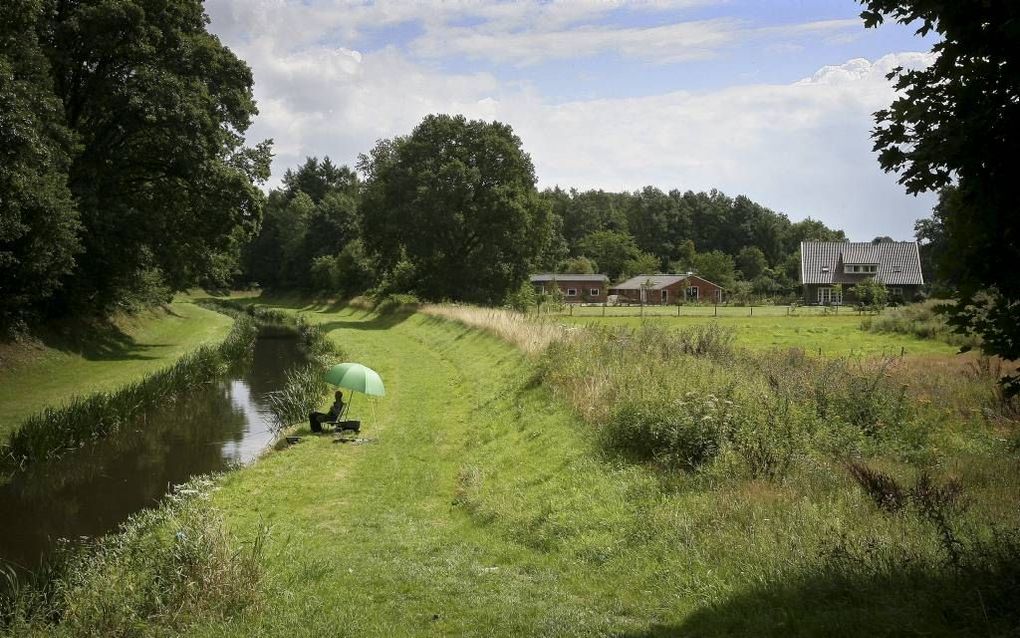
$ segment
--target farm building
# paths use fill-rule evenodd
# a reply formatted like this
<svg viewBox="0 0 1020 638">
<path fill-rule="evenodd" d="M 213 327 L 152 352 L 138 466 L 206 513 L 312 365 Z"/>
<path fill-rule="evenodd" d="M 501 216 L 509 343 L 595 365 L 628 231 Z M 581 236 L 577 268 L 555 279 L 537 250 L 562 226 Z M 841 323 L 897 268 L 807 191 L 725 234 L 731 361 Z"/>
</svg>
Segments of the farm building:
<svg viewBox="0 0 1020 638">
<path fill-rule="evenodd" d="M 692 273 L 685 274 L 671 274 L 639 275 L 611 287 L 610 294 L 617 295 L 619 301 L 649 305 L 665 305 L 685 301 L 694 301 L 717 302 L 722 301 L 723 288 Z"/>
<path fill-rule="evenodd" d="M 608 279 L 605 275 L 597 274 L 544 273 L 531 276 L 530 280 L 535 289 L 536 293 L 549 293 L 558 287 L 567 303 L 604 303 L 607 298 Z"/>
<path fill-rule="evenodd" d="M 857 301 L 852 290 L 857 283 L 872 277 L 884 283 L 891 299 L 912 300 L 918 293 L 923 283 L 917 242 L 801 242 L 801 279 L 805 304 L 841 304 Z"/>
</svg>

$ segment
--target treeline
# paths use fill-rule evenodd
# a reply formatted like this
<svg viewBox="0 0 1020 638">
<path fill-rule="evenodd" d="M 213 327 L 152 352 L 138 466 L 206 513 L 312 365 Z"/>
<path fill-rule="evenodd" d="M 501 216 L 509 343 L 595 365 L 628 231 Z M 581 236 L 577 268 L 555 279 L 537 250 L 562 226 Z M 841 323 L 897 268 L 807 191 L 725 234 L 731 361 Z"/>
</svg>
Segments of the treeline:
<svg viewBox="0 0 1020 638">
<path fill-rule="evenodd" d="M 260 225 L 264 195 L 256 185 L 269 177 L 270 144 L 245 147 L 242 137 L 257 111 L 252 95 L 252 75 L 249 67 L 206 30 L 208 20 L 199 0 L 4 0 L 0 5 L 0 331 L 24 329 L 33 319 L 69 315 L 99 315 L 168 300 L 173 292 L 198 284 L 227 286 L 238 273 L 238 256 Z"/>
<path fill-rule="evenodd" d="M 192 286 L 224 287 L 256 283 L 274 289 L 305 289 L 347 295 L 371 291 L 498 305 L 537 271 L 603 272 L 614 278 L 656 271 L 695 271 L 738 294 L 779 295 L 796 285 L 800 240 L 845 238 L 813 219 L 796 223 L 742 196 L 647 189 L 631 193 L 537 190 L 533 163 L 509 125 L 444 115 L 428 116 L 408 135 L 380 141 L 351 168 L 312 158 L 286 173 L 282 185 L 267 196 L 256 186 L 269 177 L 270 141 L 246 147 L 243 136 L 256 113 L 250 68 L 207 31 L 208 19 L 199 0 L 8 0 L 0 4 L 0 333 L 19 332 L 36 320 L 67 316 L 98 316 L 159 303 Z"/>
<path fill-rule="evenodd" d="M 261 232 L 245 251 L 244 282 L 272 289 L 302 289 L 352 295 L 366 292 L 411 293 L 423 298 L 498 303 L 522 285 L 529 271 L 605 273 L 612 279 L 644 273 L 693 271 L 726 287 L 732 295 L 780 296 L 790 293 L 798 284 L 800 242 L 807 240 L 846 241 L 844 233 L 811 219 L 795 222 L 743 196 L 731 197 L 719 192 L 663 191 L 654 187 L 623 193 L 553 189 L 537 192 L 532 164 L 508 126 L 467 120 L 463 117 L 429 116 L 409 136 L 382 141 L 353 168 L 314 158 L 285 173 L 282 186 L 270 193 Z"/>
</svg>

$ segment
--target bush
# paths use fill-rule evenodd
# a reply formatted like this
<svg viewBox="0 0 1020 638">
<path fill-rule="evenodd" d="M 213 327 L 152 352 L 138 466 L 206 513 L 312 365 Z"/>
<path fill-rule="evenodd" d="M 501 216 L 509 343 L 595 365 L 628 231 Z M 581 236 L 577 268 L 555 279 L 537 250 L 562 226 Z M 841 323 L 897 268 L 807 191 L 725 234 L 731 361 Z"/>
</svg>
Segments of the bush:
<svg viewBox="0 0 1020 638">
<path fill-rule="evenodd" d="M 608 449 L 642 460 L 649 460 L 668 468 L 695 469 L 714 458 L 718 454 L 731 421 L 732 402 L 712 395 L 700 396 L 689 392 L 683 399 L 667 403 L 630 400 L 622 403 L 617 407 L 603 432 L 603 440 Z"/>
<path fill-rule="evenodd" d="M 890 309 L 878 316 L 864 318 L 861 323 L 861 329 L 868 332 L 905 334 L 924 339 L 938 340 L 954 345 L 964 347 L 976 347 L 980 345 L 980 338 L 976 335 L 966 335 L 955 332 L 948 324 L 944 315 L 937 311 L 939 307 L 944 302 L 932 301 L 908 305 Z"/>
</svg>

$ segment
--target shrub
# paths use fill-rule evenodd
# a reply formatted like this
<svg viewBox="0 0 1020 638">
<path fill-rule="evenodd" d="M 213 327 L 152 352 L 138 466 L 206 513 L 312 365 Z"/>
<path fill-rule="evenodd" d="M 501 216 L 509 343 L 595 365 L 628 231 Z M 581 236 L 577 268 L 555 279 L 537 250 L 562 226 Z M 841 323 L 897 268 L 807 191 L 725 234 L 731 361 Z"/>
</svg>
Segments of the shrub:
<svg viewBox="0 0 1020 638">
<path fill-rule="evenodd" d="M 755 396 L 735 401 L 736 405 L 735 414 L 728 438 L 730 445 L 742 460 L 751 478 L 775 480 L 782 478 L 786 475 L 799 451 L 806 443 L 805 439 L 808 429 L 807 423 L 808 419 L 789 398 L 762 393 Z"/>
<path fill-rule="evenodd" d="M 894 333 L 911 335 L 923 339 L 938 340 L 961 347 L 976 347 L 981 344 L 978 335 L 966 335 L 955 332 L 948 324 L 944 315 L 937 311 L 942 302 L 932 301 L 908 305 L 890 309 L 882 314 L 862 319 L 861 330 L 878 333 Z"/>
<path fill-rule="evenodd" d="M 604 442 L 609 449 L 643 460 L 649 460 L 668 468 L 694 469 L 711 460 L 718 454 L 726 432 L 730 426 L 732 402 L 712 395 L 700 396 L 689 392 L 683 399 L 667 403 L 626 400 L 617 407 L 602 434 Z"/>
</svg>

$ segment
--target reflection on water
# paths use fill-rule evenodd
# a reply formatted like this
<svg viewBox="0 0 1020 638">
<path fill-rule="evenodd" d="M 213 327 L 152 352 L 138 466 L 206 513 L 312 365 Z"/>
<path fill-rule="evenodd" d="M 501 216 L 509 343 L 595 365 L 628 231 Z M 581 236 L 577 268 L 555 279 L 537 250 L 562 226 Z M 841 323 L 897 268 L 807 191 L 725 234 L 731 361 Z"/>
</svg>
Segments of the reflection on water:
<svg viewBox="0 0 1020 638">
<path fill-rule="evenodd" d="M 253 460 L 272 440 L 271 420 L 264 394 L 283 387 L 286 371 L 304 362 L 295 338 L 281 338 L 264 336 L 257 339 L 250 366 L 218 382 L 199 386 L 178 401 L 155 407 L 113 436 L 65 456 L 53 463 L 36 466 L 0 487 L 0 559 L 22 566 L 35 566 L 59 538 L 94 537 L 112 531 L 133 512 L 158 502 L 170 486 L 184 482 L 191 477 Z"/>
</svg>

